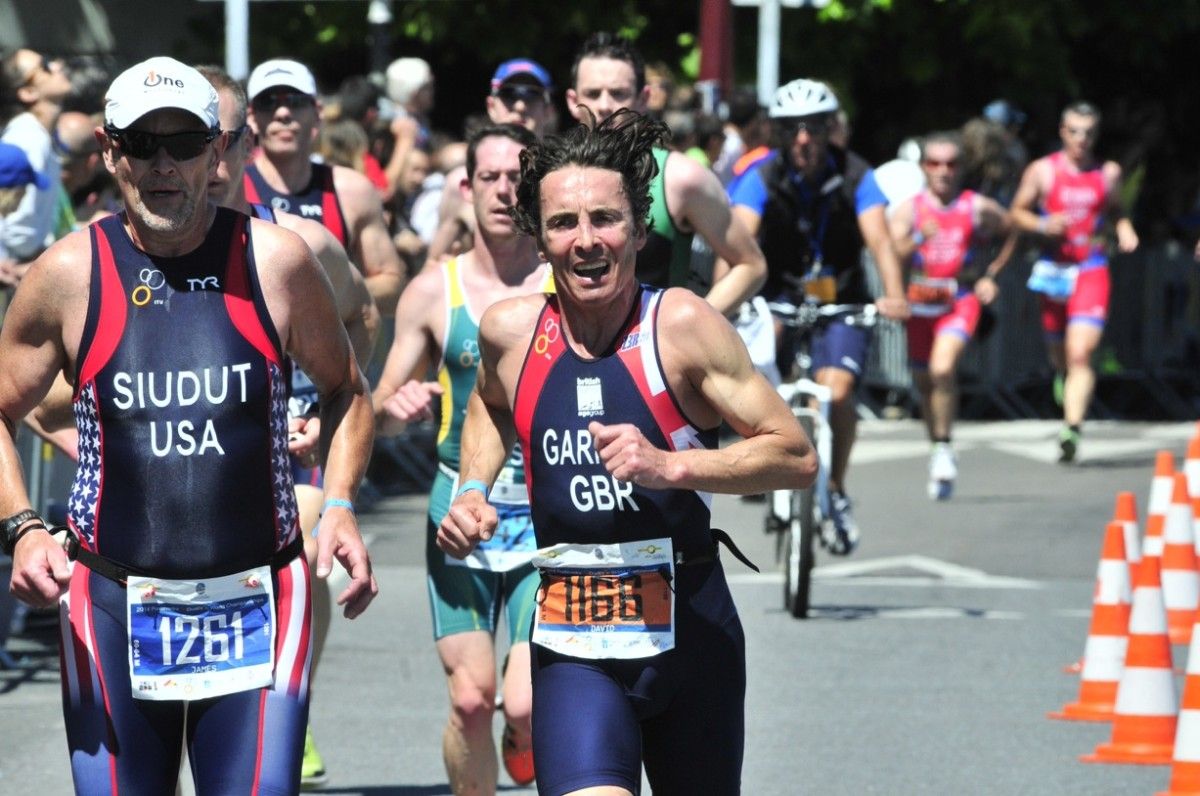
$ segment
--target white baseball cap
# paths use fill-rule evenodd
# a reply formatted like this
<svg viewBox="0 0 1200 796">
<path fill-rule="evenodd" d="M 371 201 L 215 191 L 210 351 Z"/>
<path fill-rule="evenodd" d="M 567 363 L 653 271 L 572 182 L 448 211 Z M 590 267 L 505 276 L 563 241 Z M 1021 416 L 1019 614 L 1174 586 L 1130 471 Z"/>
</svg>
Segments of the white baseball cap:
<svg viewBox="0 0 1200 796">
<path fill-rule="evenodd" d="M 143 116 L 155 110 L 174 108 L 188 112 L 199 118 L 210 129 L 218 128 L 218 95 L 210 83 L 198 71 L 170 57 L 161 56 L 148 59 L 124 71 L 113 81 L 106 94 L 105 105 L 105 122 L 118 129 L 126 129 Z"/>
<path fill-rule="evenodd" d="M 263 91 L 276 86 L 286 86 L 315 98 L 317 94 L 315 79 L 309 69 L 297 61 L 285 59 L 273 59 L 258 65 L 249 76 L 247 87 L 248 98 L 252 100 Z"/>
</svg>

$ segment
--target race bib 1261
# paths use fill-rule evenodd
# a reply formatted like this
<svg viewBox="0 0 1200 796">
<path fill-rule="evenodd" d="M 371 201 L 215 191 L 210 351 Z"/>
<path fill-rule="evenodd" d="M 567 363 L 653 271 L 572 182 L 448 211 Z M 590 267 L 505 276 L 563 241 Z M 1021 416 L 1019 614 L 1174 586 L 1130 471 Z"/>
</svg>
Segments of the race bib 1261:
<svg viewBox="0 0 1200 796">
<path fill-rule="evenodd" d="M 133 697 L 150 700 L 193 700 L 219 696 L 269 685 L 273 682 L 275 622 L 271 570 L 267 565 L 228 576 L 208 579 L 184 580 L 130 577 L 127 587 L 129 662 Z"/>
</svg>

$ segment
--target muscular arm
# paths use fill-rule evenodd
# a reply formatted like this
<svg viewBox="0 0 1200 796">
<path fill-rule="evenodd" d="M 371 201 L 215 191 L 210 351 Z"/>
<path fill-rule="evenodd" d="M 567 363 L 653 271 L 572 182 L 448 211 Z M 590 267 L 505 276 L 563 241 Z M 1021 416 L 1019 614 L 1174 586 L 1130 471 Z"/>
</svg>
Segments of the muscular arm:
<svg viewBox="0 0 1200 796">
<path fill-rule="evenodd" d="M 816 453 L 792 412 L 760 373 L 754 368 L 743 343 L 726 320 L 698 298 L 683 290 L 670 290 L 660 305 L 658 324 L 663 367 L 687 415 L 708 428 L 724 420 L 744 439 L 716 451 L 696 448 L 670 452 L 651 447 L 640 432 L 629 425 L 604 426 L 595 422 L 590 427 L 608 471 L 618 478 L 653 488 L 678 488 L 712 492 L 747 494 L 771 489 L 802 488 L 814 482 L 817 468 Z"/>
<path fill-rule="evenodd" d="M 435 389 L 440 392 L 441 387 L 432 382 L 421 386 L 409 386 L 410 382 L 424 378 L 440 352 L 440 325 L 435 317 L 443 311 L 445 303 L 442 275 L 439 269 L 426 269 L 419 273 L 404 290 L 397 305 L 395 333 L 384 367 L 372 394 L 372 401 L 379 435 L 384 436 L 399 434 L 409 422 L 427 411 Z"/>
<path fill-rule="evenodd" d="M 285 349 L 316 385 L 321 408 L 321 446 L 324 462 L 324 492 L 327 499 L 352 500 L 364 474 L 373 438 L 373 419 L 364 381 L 340 322 L 327 277 L 302 239 L 276 226 L 254 220 L 255 260 L 273 262 L 278 266 L 261 273 L 267 305 L 285 343 Z M 325 510 L 318 539 L 317 576 L 327 577 L 335 556 L 351 575 L 350 583 L 337 598 L 348 618 L 353 618 L 365 610 L 377 591 L 368 556 L 352 512 L 336 507 Z"/>
<path fill-rule="evenodd" d="M 280 225 L 300 235 L 308 245 L 323 268 L 332 289 L 337 312 L 350 340 L 357 362 L 364 368 L 370 359 L 379 329 L 380 314 L 361 274 L 350 262 L 345 250 L 329 230 L 317 222 L 287 213 L 277 213 L 277 220 Z"/>
<path fill-rule="evenodd" d="M 1010 216 L 1014 227 L 1021 232 L 1045 234 L 1047 222 L 1037 213 L 1037 207 L 1044 194 L 1047 177 L 1043 173 L 1047 167 L 1045 160 L 1038 160 L 1028 166 L 1025 170 L 1011 205 Z"/>
<path fill-rule="evenodd" d="M 1107 201 L 1107 216 L 1113 220 L 1113 225 L 1117 240 L 1118 249 L 1123 253 L 1129 253 L 1135 250 L 1139 244 L 1139 239 L 1121 195 L 1122 176 L 1121 167 L 1117 163 L 1110 161 L 1105 163 L 1103 169 L 1106 182 L 1108 186 Z"/>
<path fill-rule="evenodd" d="M 70 364 L 63 329 L 64 318 L 77 315 L 86 304 L 86 274 L 91 258 L 87 234 L 76 233 L 48 250 L 34 263 L 13 299 L 0 332 L 0 517 L 8 517 L 31 506 L 14 440 L 16 423 L 30 413 L 50 388 L 55 376 Z M 16 597 L 37 607 L 54 603 L 69 579 L 64 550 L 44 531 L 25 533 L 15 549 L 11 590 Z"/>
<path fill-rule="evenodd" d="M 391 312 L 395 305 L 403 285 L 404 277 L 403 269 L 398 253 L 393 245 L 384 220 L 380 199 L 373 186 L 364 176 L 344 167 L 334 167 L 336 187 L 350 231 L 350 253 L 352 261 L 358 265 L 366 281 L 366 286 L 380 311 L 385 315 Z"/>
<path fill-rule="evenodd" d="M 890 235 L 894 245 L 896 253 L 901 263 L 907 263 L 919 246 L 913 236 L 914 207 L 913 200 L 909 198 L 897 205 L 891 218 L 887 220 Z"/>
<path fill-rule="evenodd" d="M 732 212 L 724 189 L 716 175 L 689 158 L 674 153 L 668 156 L 664 178 L 670 206 L 681 207 L 686 224 L 706 240 L 716 255 L 729 265 L 723 276 L 715 280 L 705 299 L 725 316 L 733 314 L 742 303 L 755 295 L 766 281 L 767 265 L 752 232 Z"/>
<path fill-rule="evenodd" d="M 858 214 L 858 225 L 864 240 L 872 255 L 882 283 L 884 295 L 876 302 L 881 312 L 887 317 L 897 320 L 908 318 L 909 310 L 905 295 L 902 270 L 890 236 L 886 219 L 886 207 L 882 205 L 875 205 Z"/>
</svg>

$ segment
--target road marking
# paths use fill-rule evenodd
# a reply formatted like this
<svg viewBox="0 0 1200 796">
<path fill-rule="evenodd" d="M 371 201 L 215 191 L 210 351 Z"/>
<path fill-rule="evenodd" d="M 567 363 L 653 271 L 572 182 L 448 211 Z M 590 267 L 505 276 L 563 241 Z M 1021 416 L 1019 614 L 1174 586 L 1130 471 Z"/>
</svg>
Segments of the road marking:
<svg viewBox="0 0 1200 796">
<path fill-rule="evenodd" d="M 989 619 L 1015 621 L 1025 619 L 1027 615 L 1021 612 L 997 610 L 934 606 L 915 608 L 902 608 L 872 607 L 868 609 L 854 608 L 826 608 L 819 606 L 811 606 L 810 618 L 837 618 L 849 615 L 859 615 L 868 614 L 873 617 L 884 619 L 920 620 L 931 619 Z"/>
<path fill-rule="evenodd" d="M 996 589 L 1042 589 L 1043 585 L 1034 580 L 991 575 L 983 571 L 920 555 L 906 555 L 818 566 L 813 571 L 813 577 L 824 584 L 854 586 L 923 587 L 935 586 L 957 588 Z M 780 583 L 783 576 L 781 571 L 755 574 L 741 573 L 727 576 L 731 583 Z M 906 569 L 924 574 L 915 576 L 872 574 Z"/>
</svg>

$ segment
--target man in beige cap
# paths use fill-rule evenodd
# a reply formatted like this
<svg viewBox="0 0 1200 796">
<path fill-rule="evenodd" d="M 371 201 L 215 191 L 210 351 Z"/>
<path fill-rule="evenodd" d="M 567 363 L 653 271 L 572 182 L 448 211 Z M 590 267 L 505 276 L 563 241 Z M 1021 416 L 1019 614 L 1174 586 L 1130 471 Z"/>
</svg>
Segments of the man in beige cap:
<svg viewBox="0 0 1200 796">
<path fill-rule="evenodd" d="M 320 394 L 326 498 L 316 576 L 327 577 L 335 557 L 351 574 L 338 600 L 350 619 L 364 611 L 378 591 L 350 503 L 362 475 L 372 439 L 371 407 L 327 283 L 305 242 L 282 228 L 210 204 L 207 189 L 228 139 L 218 128 L 218 95 L 198 71 L 160 56 L 119 74 L 106 96 L 105 127 L 96 133 L 127 210 L 59 240 L 34 262 L 11 306 L 0 341 L 0 550 L 14 556 L 11 592 L 30 605 L 46 607 L 63 599 L 62 656 L 64 714 L 74 782 L 79 791 L 173 793 L 183 744 L 188 746 L 196 792 L 296 792 L 308 705 L 307 683 L 311 629 L 310 588 L 288 461 L 285 359 L 290 357 L 311 376 Z M 52 536 L 30 505 L 13 441 L 13 425 L 36 405 L 59 371 L 73 383 L 80 463 L 70 495 L 65 545 Z"/>
<path fill-rule="evenodd" d="M 403 284 L 402 266 L 384 220 L 381 199 L 369 179 L 352 169 L 313 162 L 312 158 L 321 118 L 315 81 L 307 67 L 293 60 L 273 59 L 260 64 L 251 72 L 246 89 L 252 107 L 248 122 L 260 145 L 260 153 L 245 171 L 246 198 L 251 202 L 269 205 L 277 209 L 320 221 L 334 234 L 366 278 L 368 288 L 383 316 L 392 316 Z"/>
</svg>

